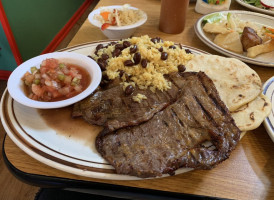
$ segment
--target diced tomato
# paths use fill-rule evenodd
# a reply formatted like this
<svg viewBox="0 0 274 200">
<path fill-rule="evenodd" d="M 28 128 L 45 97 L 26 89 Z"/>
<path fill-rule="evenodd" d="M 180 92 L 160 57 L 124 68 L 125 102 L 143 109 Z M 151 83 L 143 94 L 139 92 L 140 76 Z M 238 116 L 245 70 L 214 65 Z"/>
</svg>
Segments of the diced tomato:
<svg viewBox="0 0 274 200">
<path fill-rule="evenodd" d="M 112 25 L 115 25 L 116 24 L 116 20 L 114 16 L 111 22 Z"/>
<path fill-rule="evenodd" d="M 110 26 L 112 25 L 109 23 L 104 23 L 101 27 L 102 32 L 103 31 L 109 27 Z"/>
<path fill-rule="evenodd" d="M 41 67 L 46 67 L 54 69 L 55 68 L 58 66 L 58 60 L 51 58 L 44 60 L 41 65 Z"/>
<path fill-rule="evenodd" d="M 51 58 L 43 61 L 40 66 L 40 69 L 36 69 L 35 72 L 26 72 L 22 79 L 24 83 L 27 90 L 25 91 L 31 91 L 26 95 L 30 98 L 34 100 L 45 101 L 56 101 L 65 99 L 69 98 L 78 94 L 86 88 L 88 83 L 87 80 L 89 80 L 88 75 L 84 70 L 75 65 L 61 63 L 56 59 Z"/>
<path fill-rule="evenodd" d="M 260 3 L 264 6 L 268 8 L 274 8 L 274 4 L 273 0 L 260 0 Z"/>
<path fill-rule="evenodd" d="M 31 88 L 33 93 L 39 97 L 42 97 L 44 93 L 45 90 L 40 86 L 35 84 L 32 84 L 32 88 Z"/>
</svg>

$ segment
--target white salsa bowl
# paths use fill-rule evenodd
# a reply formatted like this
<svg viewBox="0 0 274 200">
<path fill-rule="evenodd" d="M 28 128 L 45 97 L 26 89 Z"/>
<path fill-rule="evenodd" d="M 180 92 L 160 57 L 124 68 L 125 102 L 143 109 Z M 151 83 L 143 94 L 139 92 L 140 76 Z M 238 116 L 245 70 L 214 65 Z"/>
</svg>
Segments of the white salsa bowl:
<svg viewBox="0 0 274 200">
<path fill-rule="evenodd" d="M 9 93 L 14 100 L 26 106 L 35 108 L 44 109 L 58 108 L 68 106 L 77 102 L 83 99 L 93 92 L 98 86 L 101 80 L 102 74 L 100 68 L 96 62 L 90 58 L 84 55 L 76 53 L 68 52 L 55 52 L 41 55 L 30 59 L 20 65 L 13 71 L 8 80 L 7 87 Z M 48 58 L 54 58 L 60 61 L 71 64 L 76 65 L 83 68 L 87 71 L 90 76 L 90 82 L 86 89 L 77 95 L 67 99 L 58 101 L 46 102 L 33 100 L 27 97 L 24 90 L 24 83 L 21 79 L 28 70 L 29 72 L 31 67 L 36 66 L 38 69 L 43 60 Z"/>
</svg>

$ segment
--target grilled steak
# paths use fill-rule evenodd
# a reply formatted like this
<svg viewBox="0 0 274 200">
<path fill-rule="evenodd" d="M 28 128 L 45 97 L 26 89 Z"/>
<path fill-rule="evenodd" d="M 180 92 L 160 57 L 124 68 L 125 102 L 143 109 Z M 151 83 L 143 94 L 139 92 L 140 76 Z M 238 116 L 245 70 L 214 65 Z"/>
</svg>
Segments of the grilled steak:
<svg viewBox="0 0 274 200">
<path fill-rule="evenodd" d="M 113 131 L 120 128 L 130 126 L 137 125 L 148 120 L 152 118 L 154 114 L 158 112 L 177 100 L 180 89 L 183 83 L 181 80 L 182 78 L 178 73 L 174 73 L 167 77 L 171 82 L 171 89 L 164 92 L 159 91 L 153 92 L 149 89 L 145 90 L 138 89 L 137 86 L 132 95 L 127 96 L 124 91 L 121 84 L 114 83 L 115 85 L 107 87 L 107 89 L 102 89 L 96 92 L 92 95 L 82 101 L 75 104 L 72 115 L 74 117 L 82 116 L 85 120 L 91 124 L 98 125 L 102 125 L 106 127 L 109 131 Z M 148 98 L 141 103 L 135 102 L 131 98 L 139 93 L 144 95 Z"/>
<path fill-rule="evenodd" d="M 173 103 L 163 110 L 158 112 L 148 121 L 136 126 L 124 128 L 111 132 L 105 128 L 96 138 L 96 146 L 99 153 L 115 168 L 117 173 L 122 174 L 132 175 L 140 177 L 151 177 L 160 176 L 167 173 L 172 175 L 176 169 L 183 167 L 201 169 L 210 169 L 218 164 L 228 158 L 231 152 L 235 148 L 240 136 L 240 132 L 225 105 L 221 100 L 213 83 L 203 72 L 195 73 L 186 72 L 181 79 L 172 79 L 178 85 L 182 86 L 179 98 Z M 213 149 L 204 146 L 204 142 L 210 142 L 215 146 Z"/>
</svg>

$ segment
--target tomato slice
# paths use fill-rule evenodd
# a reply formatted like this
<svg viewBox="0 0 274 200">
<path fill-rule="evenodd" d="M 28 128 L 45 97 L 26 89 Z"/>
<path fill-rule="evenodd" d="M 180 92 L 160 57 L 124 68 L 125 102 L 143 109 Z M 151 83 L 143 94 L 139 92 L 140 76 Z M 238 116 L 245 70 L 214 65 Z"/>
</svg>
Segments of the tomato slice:
<svg viewBox="0 0 274 200">
<path fill-rule="evenodd" d="M 261 4 L 266 7 L 269 8 L 274 8 L 274 1 L 272 0 L 260 0 Z"/>
<path fill-rule="evenodd" d="M 111 24 L 109 23 L 104 23 L 103 25 L 102 23 L 101 30 L 103 31 L 108 28 Z"/>
</svg>

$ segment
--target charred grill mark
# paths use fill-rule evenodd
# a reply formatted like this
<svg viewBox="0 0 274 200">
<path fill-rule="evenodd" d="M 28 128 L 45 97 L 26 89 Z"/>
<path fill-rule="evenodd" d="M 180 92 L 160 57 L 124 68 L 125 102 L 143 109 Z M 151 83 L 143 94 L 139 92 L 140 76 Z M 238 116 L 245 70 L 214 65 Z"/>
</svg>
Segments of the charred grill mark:
<svg viewBox="0 0 274 200">
<path fill-rule="evenodd" d="M 154 108 L 153 107 L 153 105 L 151 101 L 149 100 L 146 101 L 146 102 L 150 109 Z"/>
<path fill-rule="evenodd" d="M 218 101 L 212 92 L 209 91 L 205 83 L 204 82 L 203 78 L 200 74 L 198 77 L 200 82 L 201 82 L 201 84 L 205 91 L 208 95 L 214 104 L 218 109 L 219 110 L 224 114 L 222 115 L 226 115 L 228 114 L 227 110 L 222 107 L 218 102 Z M 214 83 L 210 80 L 208 80 L 212 82 L 213 85 Z"/>
<path fill-rule="evenodd" d="M 210 94 L 209 95 L 210 99 L 212 100 L 214 104 L 223 114 L 223 115 L 227 115 L 228 114 L 227 110 L 222 107 L 218 102 L 214 95 Z"/>
<path fill-rule="evenodd" d="M 168 80 L 173 84 L 174 84 L 175 87 L 180 91 L 181 88 L 179 87 L 173 79 L 169 77 Z"/>
<path fill-rule="evenodd" d="M 166 97 L 164 98 L 171 99 L 173 100 L 172 96 L 170 96 L 170 94 L 166 91 L 161 93 L 164 94 L 162 95 Z"/>
<path fill-rule="evenodd" d="M 188 115 L 192 115 L 189 113 L 191 113 L 189 108 L 185 103 L 185 108 L 188 113 Z M 193 117 L 194 122 L 197 124 L 201 125 L 200 122 L 199 122 Z"/>
<path fill-rule="evenodd" d="M 175 115 L 177 119 L 181 126 L 184 127 L 184 124 L 178 116 L 176 112 L 172 109 L 171 108 L 171 113 L 172 113 L 174 117 Z"/>
<path fill-rule="evenodd" d="M 155 92 L 155 97 L 157 97 L 157 101 L 159 101 L 159 103 L 164 96 L 167 100 L 167 98 L 165 95 L 161 95 L 161 93 L 159 92 Z"/>
<path fill-rule="evenodd" d="M 193 96 L 195 100 L 200 107 L 207 118 L 208 120 L 214 123 L 214 127 L 215 126 L 217 125 L 214 119 L 211 115 L 204 107 L 197 97 L 195 96 Z"/>
<path fill-rule="evenodd" d="M 209 94 L 209 92 L 207 88 L 201 79 L 201 77 L 199 77 L 199 81 L 200 81 L 202 86 L 207 94 Z"/>
</svg>

